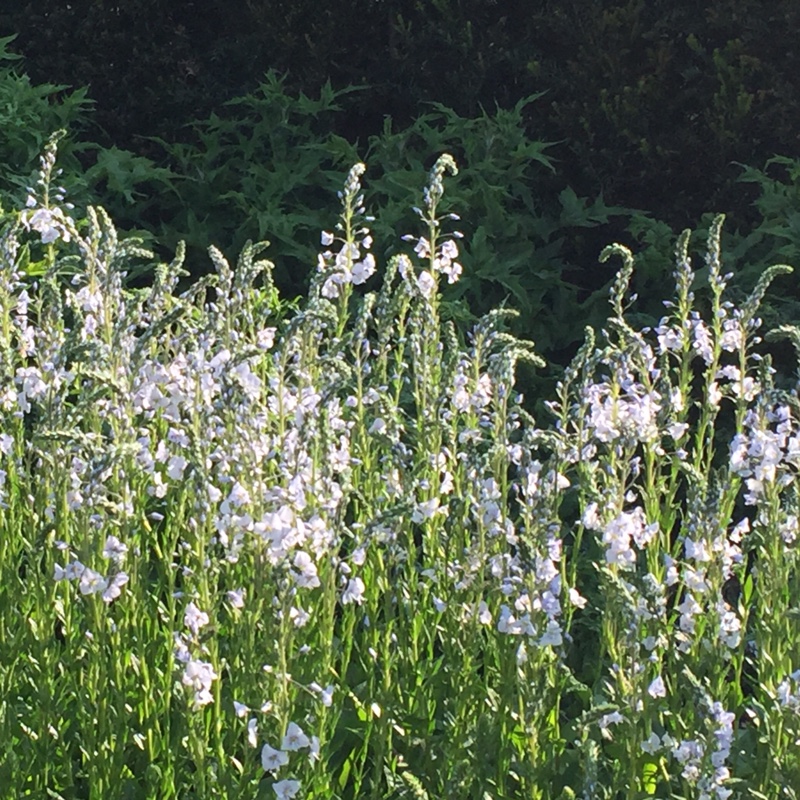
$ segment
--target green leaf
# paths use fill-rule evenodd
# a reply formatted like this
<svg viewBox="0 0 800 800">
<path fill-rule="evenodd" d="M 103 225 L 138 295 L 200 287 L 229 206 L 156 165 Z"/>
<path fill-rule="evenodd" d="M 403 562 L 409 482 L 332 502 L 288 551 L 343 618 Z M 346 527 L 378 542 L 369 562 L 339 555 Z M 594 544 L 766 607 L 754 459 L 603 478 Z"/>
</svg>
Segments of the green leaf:
<svg viewBox="0 0 800 800">
<path fill-rule="evenodd" d="M 657 761 L 647 760 L 642 764 L 642 784 L 644 791 L 651 795 L 655 794 L 657 789 L 659 768 Z"/>
</svg>

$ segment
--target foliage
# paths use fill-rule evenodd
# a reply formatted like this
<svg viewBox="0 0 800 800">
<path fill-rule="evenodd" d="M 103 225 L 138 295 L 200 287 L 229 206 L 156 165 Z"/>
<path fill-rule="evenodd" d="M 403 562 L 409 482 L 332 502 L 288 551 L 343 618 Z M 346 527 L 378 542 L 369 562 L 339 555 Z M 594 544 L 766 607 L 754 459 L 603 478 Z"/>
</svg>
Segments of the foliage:
<svg viewBox="0 0 800 800">
<path fill-rule="evenodd" d="M 387 118 L 382 134 L 369 138 L 365 161 L 380 164 L 372 184 L 383 199 L 377 209 L 377 231 L 385 241 L 390 231 L 407 230 L 413 221 L 404 200 L 429 152 L 453 151 L 464 166 L 452 190 L 455 203 L 469 210 L 462 223 L 470 233 L 470 247 L 462 256 L 468 277 L 447 298 L 451 304 L 463 297 L 474 314 L 479 316 L 507 298 L 532 324 L 529 329 L 545 351 L 569 345 L 580 334 L 568 322 L 567 308 L 576 301 L 581 287 L 569 283 L 580 276 L 566 261 L 567 247 L 576 229 L 599 226 L 628 210 L 608 207 L 599 199 L 590 202 L 566 188 L 549 203 L 547 197 L 555 167 L 547 152 L 550 144 L 529 140 L 523 129 L 522 113 L 538 97 L 522 99 L 513 109 L 466 119 L 438 103 L 407 128 L 395 131 Z M 325 86 L 318 99 L 290 96 L 280 79 L 271 73 L 256 93 L 229 102 L 227 111 L 195 126 L 198 145 L 164 145 L 170 157 L 170 170 L 177 176 L 172 197 L 161 197 L 156 219 L 167 221 L 154 227 L 160 240 L 172 246 L 180 238 L 197 247 L 208 238 L 237 250 L 247 238 L 270 238 L 278 261 L 286 266 L 275 278 L 289 293 L 303 292 L 316 258 L 316 238 L 337 167 L 356 159 L 358 149 L 333 133 L 332 116 L 341 110 L 336 101 L 344 94 Z"/>
<path fill-rule="evenodd" d="M 33 78 L 89 87 L 98 104 L 96 140 L 107 147 L 115 145 L 152 158 L 157 152 L 145 137 L 156 136 L 175 143 L 184 139 L 183 124 L 190 119 L 204 119 L 227 100 L 254 92 L 270 68 L 288 76 L 288 90 L 313 96 L 329 81 L 336 87 L 365 86 L 364 92 L 347 98 L 345 113 L 337 117 L 336 133 L 351 142 L 379 134 L 387 114 L 400 130 L 411 124 L 428 102 L 442 103 L 463 117 L 474 117 L 484 109 L 512 109 L 520 99 L 546 90 L 546 100 L 529 108 L 525 122 L 530 138 L 561 142 L 561 177 L 578 195 L 595 196 L 601 191 L 612 204 L 646 209 L 680 230 L 710 207 L 737 223 L 746 221 L 749 199 L 735 184 L 734 161 L 758 165 L 775 153 L 793 153 L 799 126 L 796 81 L 798 58 L 794 40 L 799 11 L 794 0 L 727 0 L 699 6 L 692 0 L 550 0 L 533 4 L 519 0 L 499 4 L 480 0 L 357 0 L 346 5 L 315 0 L 247 0 L 232 14 L 227 3 L 209 0 L 198 15 L 195 4 L 156 0 L 128 0 L 124 5 L 78 0 L 69 4 L 44 0 L 17 6 L 0 17 L 0 25 L 17 32 Z"/>
<path fill-rule="evenodd" d="M 555 47 L 541 57 L 538 68 L 552 89 L 554 134 L 565 139 L 570 150 L 568 180 L 579 190 L 602 185 L 609 199 L 645 209 L 679 229 L 711 206 L 740 222 L 747 221 L 748 196 L 735 186 L 736 172 L 732 162 L 758 163 L 775 152 L 792 152 L 798 121 L 796 81 L 797 57 L 792 37 L 798 23 L 798 6 L 789 0 L 765 4 L 742 0 L 708 4 L 619 0 L 612 2 L 558 2 L 548 24 Z"/>
<path fill-rule="evenodd" d="M 27 75 L 21 74 L 11 65 L 21 58 L 7 49 L 16 36 L 0 38 L 0 161 L 4 172 L 0 178 L 0 195 L 10 195 L 17 202 L 25 200 L 25 193 L 36 171 L 40 156 L 51 133 L 62 128 L 71 128 L 74 135 L 78 135 L 86 125 L 91 103 L 84 88 L 67 94 L 66 86 L 49 84 L 33 85 Z M 82 148 L 67 140 L 62 143 L 62 157 L 65 167 L 75 172 L 79 165 L 75 155 Z"/>
<path fill-rule="evenodd" d="M 131 240 L 121 242 L 107 213 L 91 206 L 80 228 L 49 186 L 55 170 L 55 143 L 43 157 L 33 205 L 14 212 L 0 239 L 0 631 L 0 731 L 5 745 L 0 780 L 14 795 L 121 798 L 477 798 L 796 798 L 800 777 L 800 657 L 797 471 L 800 467 L 800 409 L 795 396 L 776 390 L 759 337 L 758 307 L 769 284 L 791 269 L 773 265 L 740 305 L 729 303 L 720 247 L 721 217 L 711 226 L 706 257 L 709 307 L 695 302 L 687 231 L 676 247 L 675 296 L 655 330 L 642 331 L 628 323 L 633 256 L 623 245 L 608 247 L 602 261 L 621 256 L 606 330 L 588 335 L 549 406 L 555 422 L 543 427 L 520 407 L 513 385 L 518 363 L 542 364 L 531 344 L 503 331 L 509 311 L 490 311 L 462 344 L 442 317 L 441 284 L 458 285 L 460 242 L 444 189 L 459 173 L 451 156 L 437 158 L 422 197 L 414 248 L 377 263 L 362 194 L 363 163 L 349 170 L 338 223 L 326 229 L 308 300 L 295 310 L 280 306 L 262 244 L 246 243 L 236 269 L 212 246 L 214 273 L 181 294 L 183 248 L 171 263 L 156 263 L 152 287 L 126 289 L 128 267 L 155 257 Z M 779 332 L 800 348 L 800 331 L 788 327 Z M 41 266 L 35 283 L 24 276 L 32 262 Z"/>
</svg>

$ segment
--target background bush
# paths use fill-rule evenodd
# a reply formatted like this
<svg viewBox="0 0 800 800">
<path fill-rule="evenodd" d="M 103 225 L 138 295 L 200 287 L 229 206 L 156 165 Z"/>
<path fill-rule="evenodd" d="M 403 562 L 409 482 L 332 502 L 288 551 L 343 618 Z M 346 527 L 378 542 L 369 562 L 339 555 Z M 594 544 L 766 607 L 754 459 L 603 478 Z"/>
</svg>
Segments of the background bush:
<svg viewBox="0 0 800 800">
<path fill-rule="evenodd" d="M 612 204 L 644 208 L 678 228 L 690 225 L 705 211 L 725 212 L 737 222 L 750 220 L 752 196 L 737 187 L 735 161 L 759 166 L 772 155 L 794 152 L 800 123 L 796 40 L 800 11 L 792 0 L 707 2 L 650 0 L 557 0 L 493 2 L 482 0 L 356 0 L 344 6 L 327 1 L 246 0 L 232 15 L 228 4 L 213 0 L 175 4 L 167 0 L 130 0 L 123 4 L 84 0 L 22 2 L 0 15 L 0 29 L 19 34 L 18 44 L 35 82 L 55 81 L 88 88 L 97 105 L 95 140 L 151 155 L 158 152 L 145 138 L 152 135 L 183 141 L 186 121 L 205 118 L 225 101 L 256 90 L 267 69 L 288 73 L 288 89 L 314 95 L 329 79 L 335 87 L 365 85 L 363 93 L 352 95 L 336 131 L 350 140 L 380 133 L 386 114 L 401 128 L 415 120 L 424 101 L 440 102 L 469 118 L 498 104 L 506 110 L 531 93 L 547 91 L 542 103 L 527 110 L 525 123 L 531 138 L 564 142 L 559 157 L 565 182 L 582 195 L 603 194 Z"/>
</svg>

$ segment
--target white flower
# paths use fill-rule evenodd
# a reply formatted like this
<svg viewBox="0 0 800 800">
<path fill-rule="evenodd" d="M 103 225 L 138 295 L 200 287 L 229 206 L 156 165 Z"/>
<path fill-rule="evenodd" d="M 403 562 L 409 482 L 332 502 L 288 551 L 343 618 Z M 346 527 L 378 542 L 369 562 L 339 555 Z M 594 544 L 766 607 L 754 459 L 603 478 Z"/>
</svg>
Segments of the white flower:
<svg viewBox="0 0 800 800">
<path fill-rule="evenodd" d="M 275 749 L 266 743 L 262 748 L 261 757 L 262 766 L 265 771 L 272 772 L 276 771 L 282 766 L 288 763 L 288 754 L 280 750 Z"/>
<path fill-rule="evenodd" d="M 603 543 L 607 546 L 606 555 L 606 561 L 610 564 L 617 564 L 625 568 L 635 563 L 636 557 L 631 547 L 631 536 L 632 532 L 628 515 L 623 513 L 606 525 L 603 537 Z"/>
<path fill-rule="evenodd" d="M 720 340 L 721 347 L 728 352 L 734 352 L 740 350 L 744 341 L 744 335 L 740 321 L 735 319 L 728 319 L 723 324 L 723 333 Z"/>
<path fill-rule="evenodd" d="M 342 603 L 345 605 L 352 603 L 360 604 L 363 602 L 364 598 L 365 585 L 362 579 L 357 577 L 357 578 L 349 580 L 348 584 L 342 595 Z"/>
<path fill-rule="evenodd" d="M 414 248 L 414 250 L 420 258 L 427 258 L 430 254 L 430 245 L 427 239 L 421 236 Z"/>
<path fill-rule="evenodd" d="M 368 433 L 373 434 L 382 434 L 386 432 L 387 426 L 385 420 L 379 417 L 375 419 L 368 430 Z"/>
<path fill-rule="evenodd" d="M 693 348 L 703 359 L 707 365 L 712 363 L 713 357 L 713 349 L 711 333 L 703 321 L 698 318 L 692 320 L 692 324 L 694 339 Z"/>
<path fill-rule="evenodd" d="M 661 747 L 661 741 L 658 735 L 654 733 L 651 733 L 647 740 L 641 743 L 641 749 L 646 753 L 652 755 L 656 753 Z"/>
<path fill-rule="evenodd" d="M 300 788 L 300 782 L 295 780 L 283 780 L 273 784 L 273 790 L 275 791 L 278 800 L 290 800 L 296 795 Z"/>
<path fill-rule="evenodd" d="M 332 233 L 325 231 L 321 232 L 321 244 L 324 246 L 328 246 L 332 244 L 334 240 L 334 237 Z"/>
<path fill-rule="evenodd" d="M 318 577 L 317 568 L 310 555 L 304 551 L 297 551 L 293 562 L 295 567 L 299 572 L 293 573 L 293 577 L 297 586 L 308 588 L 314 588 L 320 586 L 320 581 Z"/>
<path fill-rule="evenodd" d="M 682 438 L 689 426 L 685 423 L 679 423 L 675 422 L 668 426 L 667 429 L 668 434 L 672 437 L 674 441 L 678 441 Z"/>
<path fill-rule="evenodd" d="M 355 285 L 360 285 L 367 281 L 375 272 L 376 268 L 376 262 L 373 255 L 369 252 L 362 261 L 355 262 L 352 266 L 351 275 L 351 282 Z"/>
<path fill-rule="evenodd" d="M 102 593 L 103 602 L 110 603 L 115 599 L 120 596 L 122 587 L 128 583 L 129 577 L 125 572 L 119 572 L 108 582 L 106 587 Z"/>
<path fill-rule="evenodd" d="M 695 629 L 695 622 L 694 618 L 698 613 L 702 612 L 702 608 L 691 594 L 687 594 L 683 602 L 675 607 L 681 614 L 679 621 L 679 625 L 681 630 L 686 633 L 693 633 Z"/>
<path fill-rule="evenodd" d="M 441 258 L 452 260 L 458 257 L 458 245 L 452 240 L 447 240 L 442 244 L 441 251 Z"/>
<path fill-rule="evenodd" d="M 283 738 L 281 746 L 282 750 L 287 751 L 295 751 L 306 748 L 310 746 L 310 740 L 296 723 L 290 722 L 287 728 L 286 734 Z"/>
<path fill-rule="evenodd" d="M 676 351 L 682 348 L 684 339 L 684 335 L 681 329 L 670 328 L 665 324 L 665 319 L 662 319 L 661 323 L 655 330 L 658 339 L 659 347 L 659 353 L 662 354 L 668 351 Z"/>
<path fill-rule="evenodd" d="M 537 643 L 540 646 L 558 646 L 562 644 L 563 639 L 560 625 L 554 620 L 550 620 L 547 624 L 546 632 L 541 636 Z"/>
<path fill-rule="evenodd" d="M 184 685 L 197 689 L 206 688 L 210 686 L 213 681 L 217 676 L 210 663 L 199 661 L 189 661 L 186 665 L 182 681 Z"/>
<path fill-rule="evenodd" d="M 248 706 L 233 700 L 234 709 L 237 717 L 243 718 L 250 710 Z"/>
<path fill-rule="evenodd" d="M 224 500 L 220 506 L 221 513 L 226 514 L 231 513 L 231 505 L 240 508 L 244 505 L 248 504 L 252 501 L 247 490 L 237 480 L 233 486 L 228 497 Z"/>
<path fill-rule="evenodd" d="M 169 460 L 167 468 L 167 475 L 173 480 L 179 480 L 183 479 L 184 471 L 188 463 L 186 459 L 178 455 L 174 455 Z"/>
<path fill-rule="evenodd" d="M 289 612 L 289 616 L 296 628 L 302 628 L 307 624 L 311 617 L 310 613 L 301 607 L 296 607 L 292 606 Z"/>
<path fill-rule="evenodd" d="M 433 518 L 439 510 L 440 504 L 440 500 L 437 496 L 429 500 L 419 503 L 412 514 L 412 521 L 418 524 L 424 520 Z"/>
<path fill-rule="evenodd" d="M 685 539 L 685 555 L 687 559 L 692 559 L 699 563 L 707 562 L 711 561 L 712 557 L 708 547 L 708 541 L 701 539 L 694 541 L 687 536 Z"/>
<path fill-rule="evenodd" d="M 435 280 L 427 270 L 423 270 L 417 278 L 417 285 L 422 295 L 427 299 L 429 299 L 433 292 L 435 287 Z"/>
<path fill-rule="evenodd" d="M 191 601 L 186 608 L 184 619 L 184 625 L 189 628 L 193 635 L 197 636 L 200 629 L 209 623 L 209 618 L 208 614 L 202 611 Z"/>
<path fill-rule="evenodd" d="M 654 698 L 661 697 L 665 697 L 667 693 L 665 684 L 662 677 L 658 675 L 650 684 L 647 691 L 650 696 Z"/>
<path fill-rule="evenodd" d="M 309 751 L 309 761 L 312 763 L 319 760 L 320 754 L 320 741 L 318 736 L 312 736 Z"/>
<path fill-rule="evenodd" d="M 87 567 L 85 567 L 80 577 L 79 589 L 82 594 L 87 595 L 104 592 L 108 586 L 107 580 L 99 573 Z"/>
<path fill-rule="evenodd" d="M 620 712 L 616 711 L 602 716 L 598 722 L 598 723 L 602 736 L 607 739 L 611 739 L 612 737 L 609 727 L 625 721 L 625 719 Z"/>
<path fill-rule="evenodd" d="M 568 594 L 570 603 L 574 606 L 581 609 L 585 607 L 587 603 L 587 599 L 580 594 L 579 591 L 571 587 Z"/>
<path fill-rule="evenodd" d="M 268 350 L 272 348 L 275 339 L 276 327 L 268 327 L 258 331 L 256 339 L 256 346 L 261 350 Z"/>
<path fill-rule="evenodd" d="M 116 563 L 121 562 L 128 550 L 128 547 L 124 544 L 114 535 L 108 535 L 103 550 L 103 557 L 107 559 L 112 560 Z"/>
<path fill-rule="evenodd" d="M 322 704 L 326 707 L 330 707 L 332 704 L 335 687 L 332 685 L 328 685 L 325 689 L 321 689 L 319 693 Z"/>
<path fill-rule="evenodd" d="M 213 697 L 210 692 L 211 685 L 218 676 L 214 671 L 211 664 L 207 662 L 189 660 L 186 664 L 182 678 L 182 684 L 195 690 L 194 707 L 196 709 L 213 702 Z"/>
<path fill-rule="evenodd" d="M 257 734 L 257 722 L 256 718 L 251 718 L 248 722 L 247 731 L 248 743 L 252 748 L 256 748 L 258 739 Z"/>
<path fill-rule="evenodd" d="M 62 237 L 65 242 L 70 242 L 71 236 L 65 225 L 65 221 L 70 221 L 59 208 L 50 209 L 40 208 L 33 212 L 25 212 L 21 218 L 24 227 L 29 230 L 34 230 L 40 233 L 42 244 L 49 244 Z"/>
</svg>

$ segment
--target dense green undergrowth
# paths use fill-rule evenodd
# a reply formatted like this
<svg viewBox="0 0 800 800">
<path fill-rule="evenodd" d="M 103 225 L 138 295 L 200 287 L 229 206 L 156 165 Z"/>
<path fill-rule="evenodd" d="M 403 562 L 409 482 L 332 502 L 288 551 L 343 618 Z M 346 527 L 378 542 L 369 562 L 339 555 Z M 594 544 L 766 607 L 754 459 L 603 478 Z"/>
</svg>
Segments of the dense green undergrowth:
<svg viewBox="0 0 800 800">
<path fill-rule="evenodd" d="M 759 307 L 772 280 L 786 282 L 790 267 L 772 266 L 743 300 L 733 304 L 721 258 L 721 217 L 711 224 L 704 268 L 692 268 L 687 231 L 675 248 L 673 301 L 649 329 L 629 323 L 634 257 L 620 244 L 603 250 L 603 263 L 621 258 L 604 331 L 590 330 L 539 421 L 526 412 L 514 386 L 517 365 L 543 366 L 533 343 L 505 332 L 511 310 L 494 309 L 473 325 L 464 342 L 443 315 L 443 290 L 467 277 L 460 256 L 468 243 L 443 187 L 458 177 L 452 157 L 437 159 L 418 205 L 417 228 L 388 260 L 374 238 L 359 163 L 346 175 L 339 221 L 324 225 L 308 297 L 295 308 L 281 304 L 263 244 L 246 243 L 235 268 L 212 246 L 213 273 L 181 292 L 183 247 L 165 264 L 132 239 L 120 239 L 107 212 L 92 206 L 79 218 L 54 186 L 55 144 L 49 146 L 25 206 L 8 211 L 0 240 L 0 712 L 0 785 L 15 797 L 112 798 L 510 798 L 796 798 L 800 777 L 800 634 L 797 615 L 799 434 L 797 392 L 778 389 L 760 330 Z M 153 284 L 132 290 L 125 274 L 145 262 L 153 268 Z M 777 332 L 800 349 L 800 331 L 788 326 Z"/>
</svg>

